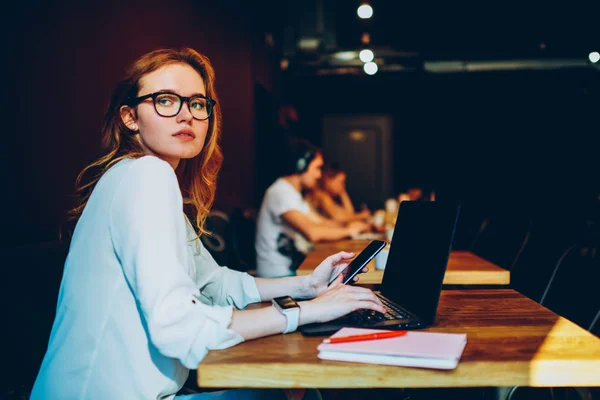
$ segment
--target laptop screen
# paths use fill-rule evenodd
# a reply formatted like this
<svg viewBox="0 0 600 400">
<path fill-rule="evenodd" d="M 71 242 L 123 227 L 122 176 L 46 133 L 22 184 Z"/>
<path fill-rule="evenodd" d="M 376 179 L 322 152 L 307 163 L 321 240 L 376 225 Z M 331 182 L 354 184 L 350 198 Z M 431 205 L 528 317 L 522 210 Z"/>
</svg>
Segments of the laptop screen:
<svg viewBox="0 0 600 400">
<path fill-rule="evenodd" d="M 381 291 L 384 296 L 400 305 L 430 325 L 434 322 L 443 280 L 455 230 L 459 207 L 456 203 L 403 201 L 400 206 L 392 241 L 382 283 Z"/>
</svg>

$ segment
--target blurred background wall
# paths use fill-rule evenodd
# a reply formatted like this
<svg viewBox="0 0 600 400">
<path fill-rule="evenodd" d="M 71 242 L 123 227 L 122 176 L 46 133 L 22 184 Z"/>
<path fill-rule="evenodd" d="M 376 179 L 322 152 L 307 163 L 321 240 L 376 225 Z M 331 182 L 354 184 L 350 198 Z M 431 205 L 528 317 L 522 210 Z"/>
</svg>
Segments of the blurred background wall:
<svg viewBox="0 0 600 400">
<path fill-rule="evenodd" d="M 366 121 L 384 117 L 389 123 L 388 143 L 380 149 L 391 156 L 382 173 L 381 193 L 353 193 L 353 200 L 382 208 L 384 199 L 415 184 L 435 191 L 439 198 L 457 198 L 483 214 L 493 209 L 526 209 L 553 214 L 588 213 L 597 203 L 600 184 L 598 173 L 600 70 L 589 66 L 586 52 L 598 42 L 589 7 L 593 2 L 564 8 L 538 4 L 490 10 L 472 10 L 459 6 L 441 9 L 384 0 L 372 1 L 376 13 L 368 23 L 355 17 L 358 1 L 323 0 L 267 2 L 135 1 L 121 2 L 110 0 L 96 3 L 37 1 L 7 4 L 1 31 L 5 44 L 4 75 L 8 93 L 2 102 L 6 120 L 0 170 L 2 175 L 3 246 L 55 239 L 63 214 L 70 205 L 74 182 L 79 171 L 99 154 L 101 120 L 113 85 L 121 78 L 125 67 L 144 52 L 163 46 L 190 46 L 209 56 L 215 67 L 224 123 L 222 139 L 225 161 L 219 179 L 215 208 L 228 212 L 237 207 L 258 208 L 264 191 L 278 175 L 277 165 L 285 137 L 292 134 L 307 138 L 317 145 L 332 148 L 326 139 L 330 129 L 346 130 L 346 122 L 336 128 L 323 121 Z M 366 76 L 356 52 L 367 47 L 373 48 L 380 72 Z M 354 172 L 347 179 L 356 182 L 373 177 L 360 174 L 362 158 L 355 155 L 353 164 L 340 166 Z M 382 126 L 361 123 L 364 129 L 377 132 Z M 343 61 L 339 54 L 349 50 L 354 58 Z M 370 154 L 364 159 L 385 159 L 384 154 Z M 473 62 L 489 62 L 469 69 Z"/>
<path fill-rule="evenodd" d="M 46 2 L 36 1 L 9 5 L 3 30 L 9 53 L 3 63 L 8 69 L 4 76 L 9 91 L 4 108 L 9 125 L 5 127 L 1 166 L 3 193 L 2 197 L 4 246 L 55 239 L 65 210 L 70 206 L 75 180 L 82 168 L 99 154 L 102 119 L 113 86 L 124 74 L 125 68 L 140 55 L 159 47 L 191 47 L 209 56 L 215 68 L 223 118 L 222 144 L 225 158 L 219 181 L 216 206 L 225 210 L 253 203 L 255 192 L 255 82 L 273 94 L 277 92 L 276 74 L 272 73 L 274 50 L 259 33 L 270 25 L 247 4 L 235 1 L 219 2 L 187 1 L 163 2 L 154 0 L 125 2 L 108 0 L 100 2 Z"/>
</svg>

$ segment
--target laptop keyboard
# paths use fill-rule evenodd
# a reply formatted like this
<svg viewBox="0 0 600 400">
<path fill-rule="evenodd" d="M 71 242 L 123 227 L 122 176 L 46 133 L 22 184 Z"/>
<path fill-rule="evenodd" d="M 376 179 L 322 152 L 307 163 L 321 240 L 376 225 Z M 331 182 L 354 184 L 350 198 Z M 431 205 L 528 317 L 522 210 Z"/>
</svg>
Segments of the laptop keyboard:
<svg viewBox="0 0 600 400">
<path fill-rule="evenodd" d="M 389 320 L 408 319 L 411 317 L 407 313 L 394 305 L 388 300 L 382 296 L 376 293 L 380 300 L 388 311 L 384 314 L 371 310 L 363 309 L 357 310 L 347 315 L 352 321 L 352 322 L 358 325 L 370 325 L 385 320 Z"/>
</svg>

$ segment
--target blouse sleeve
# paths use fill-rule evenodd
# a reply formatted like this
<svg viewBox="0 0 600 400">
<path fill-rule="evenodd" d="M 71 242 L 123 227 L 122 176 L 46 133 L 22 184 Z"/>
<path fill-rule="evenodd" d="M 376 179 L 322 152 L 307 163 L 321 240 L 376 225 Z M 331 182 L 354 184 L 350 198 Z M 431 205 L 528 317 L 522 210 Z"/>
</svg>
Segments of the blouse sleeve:
<svg viewBox="0 0 600 400">
<path fill-rule="evenodd" d="M 195 233 L 188 222 L 188 234 L 194 242 L 194 247 L 196 271 L 196 283 L 202 295 L 213 304 L 220 305 L 232 305 L 239 309 L 244 309 L 248 304 L 262 301 L 254 278 L 248 274 L 232 270 L 226 267 L 222 267 L 218 265 L 212 256 L 199 239 L 195 239 Z"/>
<path fill-rule="evenodd" d="M 210 349 L 224 348 L 243 342 L 243 337 L 228 328 L 231 322 L 232 306 L 211 306 L 201 303 L 198 287 L 186 270 L 188 258 L 186 229 L 181 195 L 174 171 L 169 164 L 155 157 L 147 156 L 134 161 L 120 183 L 116 194 L 112 201 L 109 224 L 115 252 L 121 264 L 126 279 L 138 304 L 143 319 L 146 323 L 150 340 L 163 355 L 180 360 L 187 368 L 194 369 Z"/>
</svg>

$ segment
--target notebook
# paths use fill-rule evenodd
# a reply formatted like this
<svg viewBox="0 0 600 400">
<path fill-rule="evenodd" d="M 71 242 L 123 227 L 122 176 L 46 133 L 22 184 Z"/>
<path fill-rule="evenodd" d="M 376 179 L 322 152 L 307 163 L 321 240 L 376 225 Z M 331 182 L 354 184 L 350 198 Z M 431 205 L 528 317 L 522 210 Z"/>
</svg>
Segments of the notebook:
<svg viewBox="0 0 600 400">
<path fill-rule="evenodd" d="M 331 360 L 378 364 L 439 369 L 454 369 L 458 364 L 466 344 L 466 334 L 440 333 L 417 331 L 409 331 L 406 335 L 397 337 L 364 341 L 329 344 L 322 343 L 317 347 L 319 351 L 318 358 L 326 360 Z M 351 328 L 343 328 L 331 337 L 338 337 L 369 333 L 382 330 Z"/>
<path fill-rule="evenodd" d="M 384 304 L 388 312 L 383 314 L 368 310 L 357 310 L 340 319 L 324 323 L 303 325 L 299 330 L 306 336 L 331 334 L 346 326 L 388 329 L 418 329 L 434 324 L 443 281 L 455 231 L 460 207 L 457 203 L 443 202 L 403 201 L 400 205 L 395 228 L 380 291 L 375 293 Z"/>
</svg>

